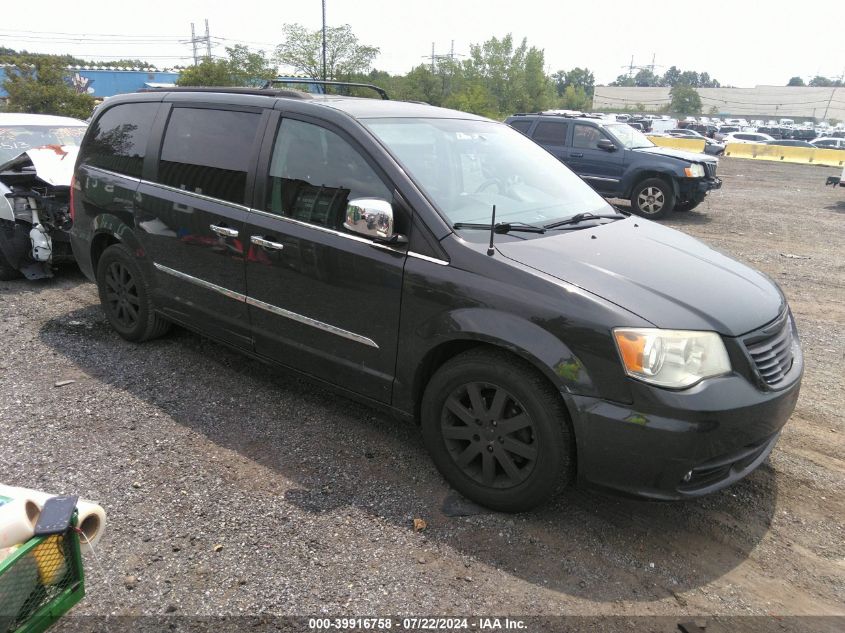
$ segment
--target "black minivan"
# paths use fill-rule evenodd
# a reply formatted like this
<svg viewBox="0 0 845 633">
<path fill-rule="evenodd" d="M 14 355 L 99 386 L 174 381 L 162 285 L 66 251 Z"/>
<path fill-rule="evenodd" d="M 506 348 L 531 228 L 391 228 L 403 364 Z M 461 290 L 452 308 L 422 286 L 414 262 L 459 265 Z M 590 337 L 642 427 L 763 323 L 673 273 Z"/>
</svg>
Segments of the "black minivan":
<svg viewBox="0 0 845 633">
<path fill-rule="evenodd" d="M 537 505 L 574 480 L 657 499 L 682 499 L 715 491 L 747 475 L 769 456 L 798 398 L 803 361 L 793 318 L 780 288 L 766 276 L 677 231 L 618 212 L 552 155 L 508 126 L 465 113 L 412 103 L 251 89 L 178 89 L 117 96 L 100 107 L 83 140 L 72 187 L 72 247 L 83 272 L 97 283 L 106 318 L 123 338 L 138 342 L 163 334 L 172 322 L 188 327 L 259 359 L 297 370 L 353 398 L 420 422 L 424 441 L 441 473 L 463 495 L 495 509 L 515 512 Z"/>
</svg>

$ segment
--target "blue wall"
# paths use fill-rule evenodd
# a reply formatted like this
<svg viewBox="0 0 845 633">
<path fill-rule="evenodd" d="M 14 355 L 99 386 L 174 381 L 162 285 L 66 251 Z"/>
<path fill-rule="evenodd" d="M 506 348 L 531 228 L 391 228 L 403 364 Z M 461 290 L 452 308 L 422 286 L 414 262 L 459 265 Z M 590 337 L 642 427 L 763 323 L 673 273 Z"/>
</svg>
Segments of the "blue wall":
<svg viewBox="0 0 845 633">
<path fill-rule="evenodd" d="M 80 92 L 85 91 L 97 98 L 109 97 L 118 94 L 134 92 L 145 88 L 147 83 L 174 84 L 180 75 L 176 72 L 132 70 L 123 71 L 114 69 L 102 70 L 82 69 L 78 70 L 71 68 L 68 72 L 68 80 L 80 88 Z M 1 84 L 6 80 L 6 67 L 0 67 L 0 99 L 8 96 Z"/>
</svg>

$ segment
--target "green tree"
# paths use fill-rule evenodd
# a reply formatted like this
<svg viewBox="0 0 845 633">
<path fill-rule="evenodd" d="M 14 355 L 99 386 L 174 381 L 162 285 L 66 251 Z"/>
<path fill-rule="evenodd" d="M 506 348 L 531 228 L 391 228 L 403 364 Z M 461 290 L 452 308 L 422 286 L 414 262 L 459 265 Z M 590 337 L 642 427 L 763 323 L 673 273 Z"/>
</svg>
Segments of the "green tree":
<svg viewBox="0 0 845 633">
<path fill-rule="evenodd" d="M 808 86 L 819 87 L 837 87 L 842 85 L 842 80 L 837 80 L 831 79 L 827 77 L 817 75 L 809 82 Z"/>
<path fill-rule="evenodd" d="M 637 72 L 633 79 L 634 79 L 634 85 L 640 87 L 652 87 L 660 85 L 660 79 L 654 72 L 647 68 L 643 68 Z"/>
<path fill-rule="evenodd" d="M 573 86 L 576 88 L 582 88 L 587 95 L 592 98 L 594 93 L 595 83 L 594 74 L 586 68 L 577 67 L 569 71 L 559 70 L 552 75 L 552 80 L 555 86 L 558 96 L 563 97 L 565 91 L 568 86 Z"/>
<path fill-rule="evenodd" d="M 685 115 L 700 113 L 702 108 L 702 104 L 701 99 L 696 89 L 691 86 L 679 83 L 670 90 L 670 110 L 675 113 Z"/>
<path fill-rule="evenodd" d="M 806 85 L 803 79 L 799 76 L 795 76 L 791 78 L 790 78 L 788 82 L 787 86 L 804 86 Z"/>
<path fill-rule="evenodd" d="M 176 83 L 180 86 L 242 86 L 246 87 L 259 86 L 268 80 L 276 77 L 276 70 L 267 59 L 262 51 L 252 52 L 244 45 L 236 45 L 226 49 L 227 57 L 223 59 L 204 58 L 199 64 L 189 67 L 182 72 Z"/>
<path fill-rule="evenodd" d="M 350 25 L 346 24 L 339 27 L 328 27 L 326 35 L 326 80 L 349 79 L 352 75 L 368 71 L 373 61 L 380 51 L 378 47 L 361 44 L 353 33 Z M 293 67 L 295 71 L 314 78 L 322 77 L 322 30 L 312 31 L 297 23 L 283 25 L 284 41 L 276 48 L 275 59 L 280 64 Z"/>
<path fill-rule="evenodd" d="M 621 75 L 617 76 L 616 80 L 610 83 L 611 86 L 631 87 L 636 85 L 634 78 L 626 74 Z"/>
<path fill-rule="evenodd" d="M 7 111 L 14 112 L 60 115 L 86 119 L 92 114 L 95 99 L 89 94 L 79 94 L 66 80 L 65 66 L 56 58 L 42 56 L 36 59 L 30 64 L 22 64 L 7 68 L 7 78 L 2 84 L 8 95 Z"/>
<path fill-rule="evenodd" d="M 673 87 L 679 82 L 681 74 L 681 70 L 673 65 L 665 72 L 662 78 L 661 84 L 665 86 Z"/>
<path fill-rule="evenodd" d="M 554 97 L 554 86 L 543 70 L 545 64 L 543 50 L 528 46 L 527 39 L 523 39 L 519 45 L 514 48 L 513 35 L 509 34 L 500 39 L 494 37 L 479 45 L 470 45 L 470 57 L 462 63 L 462 79 L 469 85 L 482 84 L 491 95 L 494 106 L 491 110 L 479 113 L 495 118 L 515 112 L 527 112 L 547 109 L 552 104 Z"/>
<path fill-rule="evenodd" d="M 563 97 L 561 101 L 561 108 L 566 109 L 585 111 L 590 109 L 592 101 L 583 88 L 570 85 L 565 88 Z"/>
</svg>

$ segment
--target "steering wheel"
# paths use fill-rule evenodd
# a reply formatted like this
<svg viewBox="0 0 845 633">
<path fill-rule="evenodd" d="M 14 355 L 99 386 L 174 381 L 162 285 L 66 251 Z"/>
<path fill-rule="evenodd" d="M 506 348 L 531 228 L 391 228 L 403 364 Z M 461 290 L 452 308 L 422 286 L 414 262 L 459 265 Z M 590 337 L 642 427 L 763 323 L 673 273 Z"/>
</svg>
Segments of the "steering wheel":
<svg viewBox="0 0 845 633">
<path fill-rule="evenodd" d="M 501 179 L 497 178 L 492 178 L 487 180 L 486 180 L 479 185 L 475 191 L 475 193 L 481 193 L 492 186 L 496 185 L 499 193 L 504 193 L 507 187 L 503 187 L 503 183 Z"/>
</svg>

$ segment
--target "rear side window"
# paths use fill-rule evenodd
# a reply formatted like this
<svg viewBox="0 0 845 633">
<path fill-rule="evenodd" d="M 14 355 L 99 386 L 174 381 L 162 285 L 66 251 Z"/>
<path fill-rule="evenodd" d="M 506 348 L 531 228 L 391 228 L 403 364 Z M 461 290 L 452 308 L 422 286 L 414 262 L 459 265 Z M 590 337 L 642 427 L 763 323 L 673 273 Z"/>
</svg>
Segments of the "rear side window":
<svg viewBox="0 0 845 633">
<path fill-rule="evenodd" d="M 130 103 L 115 106 L 108 109 L 93 123 L 87 141 L 83 143 L 81 161 L 89 165 L 140 179 L 151 126 L 158 108 L 159 103 Z"/>
<path fill-rule="evenodd" d="M 244 204 L 247 174 L 254 159 L 253 148 L 260 118 L 257 113 L 197 108 L 173 108 L 164 138 L 158 172 L 158 181 L 165 185 L 239 204 Z"/>
<path fill-rule="evenodd" d="M 511 127 L 526 135 L 532 124 L 532 120 L 515 120 L 509 124 Z"/>
<path fill-rule="evenodd" d="M 559 122 L 540 121 L 534 131 L 533 138 L 538 144 L 561 145 L 565 145 L 568 124 Z"/>
</svg>

